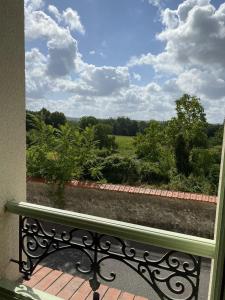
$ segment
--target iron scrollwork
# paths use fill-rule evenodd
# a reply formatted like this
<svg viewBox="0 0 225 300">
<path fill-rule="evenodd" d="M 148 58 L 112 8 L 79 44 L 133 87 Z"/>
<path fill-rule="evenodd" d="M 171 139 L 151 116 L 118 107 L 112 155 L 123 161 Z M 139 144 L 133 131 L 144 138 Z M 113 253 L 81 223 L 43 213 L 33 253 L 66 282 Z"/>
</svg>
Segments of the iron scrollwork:
<svg viewBox="0 0 225 300">
<path fill-rule="evenodd" d="M 24 274 L 24 278 L 28 279 L 32 274 L 37 265 L 46 257 L 56 252 L 71 248 L 78 250 L 87 258 L 85 264 L 78 261 L 76 263 L 76 268 L 78 272 L 88 275 L 90 285 L 93 291 L 93 300 L 99 300 L 99 295 L 97 291 L 100 285 L 100 280 L 111 282 L 115 280 L 117 275 L 111 271 L 108 276 L 104 274 L 102 267 L 106 261 L 111 260 L 119 261 L 129 267 L 145 280 L 158 295 L 161 300 L 168 300 L 181 299 L 185 300 L 198 299 L 198 295 L 201 263 L 201 258 L 188 254 L 184 254 L 174 251 L 169 251 L 156 258 L 149 252 L 141 252 L 128 245 L 128 243 L 119 238 L 105 235 L 82 230 L 77 228 L 62 231 L 50 228 L 45 229 L 45 224 L 36 219 L 32 219 L 20 216 L 19 260 L 14 262 L 18 262 L 20 272 Z"/>
</svg>

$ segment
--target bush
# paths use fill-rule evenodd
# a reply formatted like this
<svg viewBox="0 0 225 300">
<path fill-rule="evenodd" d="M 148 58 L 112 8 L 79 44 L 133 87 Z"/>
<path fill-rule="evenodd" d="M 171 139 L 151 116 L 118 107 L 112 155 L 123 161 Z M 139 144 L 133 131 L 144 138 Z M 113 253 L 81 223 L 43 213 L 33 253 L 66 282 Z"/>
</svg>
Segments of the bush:
<svg viewBox="0 0 225 300">
<path fill-rule="evenodd" d="M 187 177 L 183 175 L 175 175 L 167 186 L 168 189 L 172 190 L 176 190 L 186 192 L 196 193 L 211 194 L 215 194 L 215 187 L 203 176 L 199 176 L 197 177 L 192 174 L 188 177 Z"/>
<path fill-rule="evenodd" d="M 96 156 L 95 158 L 89 159 L 83 164 L 83 173 L 80 179 L 89 180 L 99 181 L 103 179 L 102 170 L 102 166 L 104 161 L 104 157 Z"/>
<path fill-rule="evenodd" d="M 133 159 L 126 157 L 122 157 L 116 154 L 106 157 L 102 165 L 102 169 L 101 171 L 103 175 L 103 176 L 108 182 L 115 183 L 126 183 L 130 184 L 135 183 L 138 181 L 139 175 L 137 162 Z"/>
<path fill-rule="evenodd" d="M 142 183 L 149 183 L 147 184 L 158 183 L 168 181 L 168 177 L 164 174 L 161 172 L 160 168 L 159 163 L 143 162 L 142 162 L 140 166 L 140 178 Z"/>
</svg>

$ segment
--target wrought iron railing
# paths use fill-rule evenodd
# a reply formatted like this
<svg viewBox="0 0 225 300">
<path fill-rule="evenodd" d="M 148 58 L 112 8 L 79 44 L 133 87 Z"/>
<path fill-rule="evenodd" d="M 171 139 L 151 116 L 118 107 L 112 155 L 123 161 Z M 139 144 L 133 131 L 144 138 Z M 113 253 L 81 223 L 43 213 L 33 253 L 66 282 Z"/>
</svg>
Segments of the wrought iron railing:
<svg viewBox="0 0 225 300">
<path fill-rule="evenodd" d="M 160 299 L 165 300 L 182 299 L 189 300 L 198 298 L 201 264 L 201 256 L 213 258 L 215 247 L 214 242 L 210 240 L 173 233 L 165 231 L 99 218 L 74 213 L 25 203 L 17 204 L 12 202 L 7 204 L 7 209 L 12 212 L 19 214 L 19 259 L 12 258 L 12 261 L 17 262 L 21 272 L 27 280 L 38 264 L 49 255 L 67 249 L 72 249 L 82 252 L 86 259 L 85 265 L 78 261 L 76 263 L 76 268 L 78 272 L 88 275 L 90 285 L 93 291 L 93 300 L 99 299 L 98 289 L 102 280 L 110 282 L 114 281 L 119 274 L 114 273 L 112 269 L 108 271 L 108 276 L 103 272 L 101 267 L 103 263 L 111 259 L 116 260 L 126 265 L 140 276 L 158 295 Z M 141 255 L 125 241 L 127 239 L 143 242 L 156 246 L 162 246 L 169 249 L 159 257 L 155 258 L 150 252 L 144 251 Z M 56 223 L 73 226 L 71 228 L 53 225 Z"/>
</svg>

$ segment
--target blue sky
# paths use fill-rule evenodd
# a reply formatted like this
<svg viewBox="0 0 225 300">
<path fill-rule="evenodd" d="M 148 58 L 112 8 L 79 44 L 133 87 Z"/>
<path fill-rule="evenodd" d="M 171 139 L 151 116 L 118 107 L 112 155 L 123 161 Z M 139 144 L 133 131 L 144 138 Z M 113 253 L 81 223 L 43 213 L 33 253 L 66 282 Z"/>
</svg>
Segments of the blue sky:
<svg viewBox="0 0 225 300">
<path fill-rule="evenodd" d="M 26 85 L 27 109 L 37 110 L 44 106 L 52 111 L 59 110 L 71 117 L 80 117 L 84 115 L 94 115 L 101 118 L 122 116 L 127 116 L 133 119 L 152 119 L 165 120 L 174 115 L 174 101 L 184 93 L 188 93 L 200 97 L 210 122 L 223 122 L 225 110 L 225 5 L 223 1 L 197 0 L 176 1 L 172 0 L 72 0 L 25 0 L 26 71 Z"/>
</svg>

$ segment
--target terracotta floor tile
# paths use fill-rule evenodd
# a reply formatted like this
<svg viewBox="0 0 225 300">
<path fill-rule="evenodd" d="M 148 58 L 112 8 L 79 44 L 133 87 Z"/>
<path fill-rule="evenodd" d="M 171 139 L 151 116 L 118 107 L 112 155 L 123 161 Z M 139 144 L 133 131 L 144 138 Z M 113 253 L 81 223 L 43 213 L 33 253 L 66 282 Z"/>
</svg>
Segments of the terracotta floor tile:
<svg viewBox="0 0 225 300">
<path fill-rule="evenodd" d="M 31 288 L 32 288 L 40 281 L 45 277 L 53 270 L 47 267 L 44 267 L 39 270 L 32 276 L 30 280 L 26 281 L 25 279 L 23 282 L 23 284 Z"/>
<path fill-rule="evenodd" d="M 119 297 L 118 300 L 134 300 L 134 295 L 126 292 L 122 292 Z"/>
<path fill-rule="evenodd" d="M 59 277 L 62 275 L 62 272 L 57 270 L 52 270 L 48 275 L 41 280 L 38 284 L 34 286 L 34 288 L 44 291 L 48 289 L 49 287 L 53 285 L 53 284 L 57 279 Z"/>
<path fill-rule="evenodd" d="M 70 300 L 86 300 L 86 299 L 91 292 L 91 288 L 88 281 L 85 281 L 77 291 L 71 298 Z"/>
<path fill-rule="evenodd" d="M 43 266 L 39 264 L 40 265 L 37 265 L 34 271 L 32 276 L 43 267 Z"/>
<path fill-rule="evenodd" d="M 41 266 L 43 265 L 38 265 L 35 270 L 33 275 L 29 281 L 23 281 L 23 284 L 29 287 L 38 289 L 46 292 L 52 295 L 55 295 L 65 300 L 93 300 L 93 293 L 89 284 L 88 280 L 86 281 L 79 277 L 75 277 L 69 274 L 60 272 L 59 270 L 53 270 L 47 267 Z M 99 288 L 100 300 L 149 300 L 144 297 L 136 296 L 127 292 L 122 292 L 118 289 L 112 288 L 102 284 Z"/>
<path fill-rule="evenodd" d="M 57 296 L 63 299 L 67 300 L 71 298 L 74 294 L 80 287 L 84 282 L 84 279 L 78 277 L 74 277 L 58 294 Z"/>
<path fill-rule="evenodd" d="M 48 292 L 49 294 L 56 295 L 70 282 L 73 277 L 72 275 L 65 273 L 63 274 L 55 280 L 55 282 L 45 291 Z"/>
<path fill-rule="evenodd" d="M 121 292 L 120 290 L 113 288 L 109 288 L 108 290 L 102 299 L 105 300 L 117 300 Z"/>
<path fill-rule="evenodd" d="M 101 284 L 97 292 L 99 293 L 100 297 L 100 299 L 104 299 L 103 298 L 109 287 L 105 285 L 103 285 Z M 86 300 L 93 300 L 93 292 L 91 292 L 91 293 L 87 298 Z"/>
</svg>

